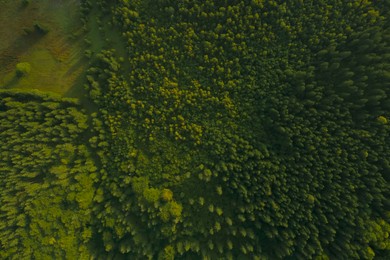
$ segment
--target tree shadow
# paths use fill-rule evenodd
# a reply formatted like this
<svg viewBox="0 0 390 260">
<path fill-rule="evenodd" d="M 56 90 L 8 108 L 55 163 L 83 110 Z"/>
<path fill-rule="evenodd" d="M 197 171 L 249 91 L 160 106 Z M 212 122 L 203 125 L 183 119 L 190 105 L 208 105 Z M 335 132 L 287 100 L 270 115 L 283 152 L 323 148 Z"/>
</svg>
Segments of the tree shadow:
<svg viewBox="0 0 390 260">
<path fill-rule="evenodd" d="M 87 82 L 86 79 L 86 72 L 82 72 L 77 78 L 74 82 L 73 84 L 64 95 L 64 97 L 76 98 L 79 99 L 80 103 L 90 114 L 98 111 L 98 107 L 89 97 L 88 91 L 84 87 Z"/>
<path fill-rule="evenodd" d="M 9 45 L 4 51 L 0 52 L 0 68 L 4 68 L 12 66 L 13 67 L 18 61 L 18 57 L 22 55 L 41 40 L 46 34 L 39 31 L 35 29 L 26 29 L 25 34 L 21 36 Z"/>
<path fill-rule="evenodd" d="M 12 79 L 7 82 L 2 86 L 0 86 L 0 87 L 4 89 L 8 89 L 12 88 L 18 84 L 21 79 L 21 77 L 20 77 L 15 74 Z"/>
<path fill-rule="evenodd" d="M 89 61 L 85 58 L 84 58 L 82 54 L 80 54 L 81 56 L 75 64 L 71 66 L 65 74 L 66 78 L 67 77 L 74 73 L 82 66 L 88 62 Z"/>
</svg>

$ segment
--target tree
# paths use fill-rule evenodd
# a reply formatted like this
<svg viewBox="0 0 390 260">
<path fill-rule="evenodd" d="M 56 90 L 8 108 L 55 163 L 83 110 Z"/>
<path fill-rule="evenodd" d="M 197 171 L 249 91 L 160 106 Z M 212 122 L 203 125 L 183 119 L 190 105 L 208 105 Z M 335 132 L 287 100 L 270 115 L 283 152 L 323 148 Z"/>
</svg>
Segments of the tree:
<svg viewBox="0 0 390 260">
<path fill-rule="evenodd" d="M 26 62 L 21 62 L 16 65 L 16 76 L 19 77 L 27 76 L 30 72 L 31 71 L 31 67 L 30 63 Z"/>
</svg>

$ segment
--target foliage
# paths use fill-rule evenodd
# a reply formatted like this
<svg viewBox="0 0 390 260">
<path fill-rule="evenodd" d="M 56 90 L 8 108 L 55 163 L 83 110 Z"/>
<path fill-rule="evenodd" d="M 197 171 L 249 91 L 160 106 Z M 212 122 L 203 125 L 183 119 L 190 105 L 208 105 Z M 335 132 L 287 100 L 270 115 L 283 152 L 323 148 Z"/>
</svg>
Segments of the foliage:
<svg viewBox="0 0 390 260">
<path fill-rule="evenodd" d="M 389 191 L 388 180 L 390 147 L 388 118 L 390 109 L 388 83 L 389 55 L 388 3 L 369 1 L 257 1 L 118 1 L 98 1 L 95 7 L 111 18 L 114 28 L 121 31 L 127 53 L 125 58 L 119 56 L 116 49 L 107 49 L 92 58 L 92 66 L 88 72 L 88 89 L 91 97 L 100 108 L 99 118 L 100 134 L 97 140 L 104 173 L 96 211 L 98 230 L 108 255 L 135 258 L 192 258 L 229 259 L 252 258 L 256 259 L 303 258 L 370 258 L 389 254 L 386 245 L 388 223 Z M 383 228 L 379 236 L 372 237 L 378 225 Z"/>
<path fill-rule="evenodd" d="M 34 26 L 35 31 L 36 31 L 41 34 L 47 34 L 49 31 L 48 27 L 40 23 L 35 23 Z"/>
<path fill-rule="evenodd" d="M 83 143 L 83 137 L 88 126 L 86 115 L 79 111 L 79 106 L 75 100 L 61 98 L 38 92 L 8 91 L 1 91 L 0 96 L 0 123 L 1 127 L 0 136 L 0 187 L 0 243 L 1 247 L 0 258 L 5 259 L 27 259 L 31 258 L 42 259 L 56 258 L 79 259 L 89 259 L 88 242 L 91 238 L 92 232 L 90 225 L 91 219 L 90 211 L 95 190 L 94 183 L 97 178 L 97 169 L 88 148 Z"/>
<path fill-rule="evenodd" d="M 30 0 L 22 0 L 21 2 L 23 7 L 25 7 L 29 5 L 30 4 Z"/>
<path fill-rule="evenodd" d="M 0 92 L 1 147 L 0 168 L 1 185 L 0 238 L 3 258 L 188 259 L 358 259 L 389 258 L 390 188 L 388 184 L 390 171 L 390 89 L 390 58 L 389 1 L 294 0 L 290 1 L 262 0 L 205 1 L 137 0 L 94 1 L 84 0 L 81 4 L 84 28 L 96 22 L 105 49 L 97 52 L 93 39 L 85 40 L 95 47 L 85 53 L 90 60 L 85 87 L 98 110 L 88 118 L 74 101 L 36 93 Z M 115 44 L 105 35 L 107 27 L 122 36 Z"/>
<path fill-rule="evenodd" d="M 16 65 L 16 75 L 19 77 L 25 76 L 29 74 L 31 70 L 31 65 L 29 63 L 25 62 L 21 62 Z"/>
</svg>

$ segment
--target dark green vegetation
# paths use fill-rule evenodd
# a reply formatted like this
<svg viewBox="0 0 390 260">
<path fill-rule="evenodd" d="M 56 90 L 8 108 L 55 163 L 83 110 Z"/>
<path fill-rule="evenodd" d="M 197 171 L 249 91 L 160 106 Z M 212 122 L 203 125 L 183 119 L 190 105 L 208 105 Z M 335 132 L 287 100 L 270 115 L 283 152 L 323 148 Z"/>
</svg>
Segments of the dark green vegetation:
<svg viewBox="0 0 390 260">
<path fill-rule="evenodd" d="M 388 259 L 390 250 L 390 186 L 390 42 L 389 1 L 299 1 L 239 0 L 235 1 L 102 0 L 82 2 L 81 8 L 88 33 L 86 56 L 90 59 L 90 68 L 86 71 L 87 91 L 98 110 L 88 117 L 71 101 L 58 98 L 45 105 L 50 97 L 36 97 L 6 92 L 1 108 L 9 137 L 4 138 L 2 182 L 1 209 L 1 244 L 5 257 L 30 256 L 113 259 L 246 259 Z M 24 145 L 37 139 L 45 145 L 48 155 L 30 161 L 33 156 L 26 148 L 14 151 L 11 147 L 13 142 Z M 26 123 L 35 120 L 41 123 L 33 127 Z"/>
</svg>

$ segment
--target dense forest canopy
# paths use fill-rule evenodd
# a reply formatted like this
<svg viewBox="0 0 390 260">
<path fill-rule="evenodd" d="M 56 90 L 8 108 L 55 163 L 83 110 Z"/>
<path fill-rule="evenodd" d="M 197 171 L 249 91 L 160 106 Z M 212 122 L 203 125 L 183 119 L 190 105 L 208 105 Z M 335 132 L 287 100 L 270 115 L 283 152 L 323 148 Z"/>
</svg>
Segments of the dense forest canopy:
<svg viewBox="0 0 390 260">
<path fill-rule="evenodd" d="M 89 256 L 85 243 L 90 239 L 92 232 L 90 225 L 91 219 L 91 208 L 94 195 L 94 184 L 97 180 L 97 169 L 88 148 L 82 141 L 88 127 L 87 117 L 80 109 L 76 100 L 66 99 L 38 92 L 2 91 L 0 95 L 0 123 L 1 127 L 0 136 L 1 144 L 0 171 L 1 183 L 0 203 L 1 207 L 0 238 L 1 243 L 0 258 L 5 259 L 27 259 L 32 257 L 38 259 L 45 259 L 49 257 L 72 259 Z"/>
<path fill-rule="evenodd" d="M 85 55 L 89 62 L 84 85 L 89 101 L 63 98 L 39 92 L 8 90 L 0 92 L 1 148 L 0 169 L 1 179 L 0 244 L 3 257 L 130 259 L 387 259 L 390 254 L 390 144 L 390 2 L 362 0 L 278 1 L 267 0 L 203 1 L 137 0 L 93 1 L 83 0 L 80 7 L 85 38 Z"/>
</svg>

